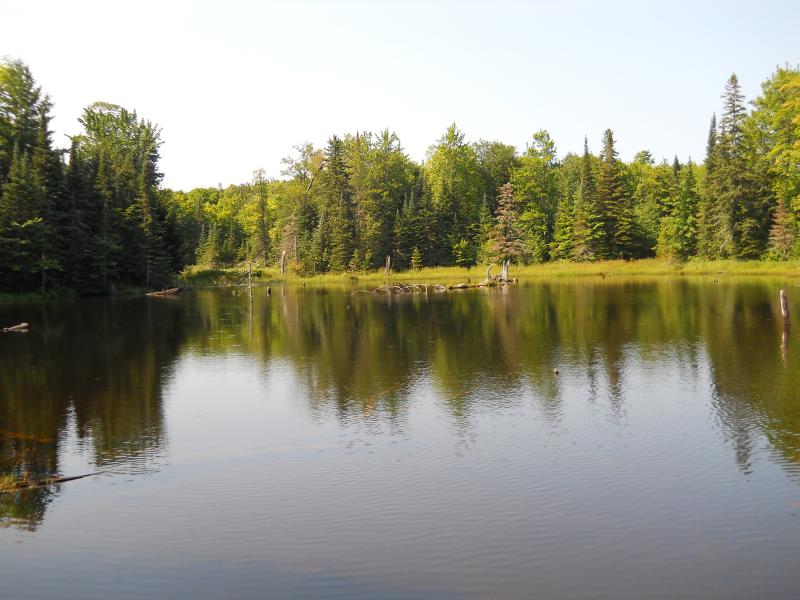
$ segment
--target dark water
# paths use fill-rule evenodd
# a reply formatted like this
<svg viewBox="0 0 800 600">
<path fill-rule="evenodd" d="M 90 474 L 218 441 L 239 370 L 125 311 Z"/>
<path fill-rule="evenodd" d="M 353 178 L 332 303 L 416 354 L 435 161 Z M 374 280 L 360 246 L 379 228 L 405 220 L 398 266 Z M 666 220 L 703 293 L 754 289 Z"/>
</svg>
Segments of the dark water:
<svg viewBox="0 0 800 600">
<path fill-rule="evenodd" d="M 251 317 L 247 300 L 224 290 L 191 292 L 178 298 L 88 299 L 64 304 L 0 306 L 0 324 L 31 322 L 29 334 L 0 334 L 0 471 L 45 476 L 104 471 L 101 475 L 46 490 L 0 495 L 0 595 L 7 597 L 114 598 L 321 597 L 797 598 L 800 594 L 800 341 L 795 330 L 784 336 L 777 304 L 778 287 L 787 287 L 793 313 L 800 319 L 800 286 L 772 280 L 738 283 L 675 279 L 637 282 L 589 281 L 534 283 L 510 289 L 408 297 L 351 296 L 346 290 L 258 289 Z"/>
</svg>

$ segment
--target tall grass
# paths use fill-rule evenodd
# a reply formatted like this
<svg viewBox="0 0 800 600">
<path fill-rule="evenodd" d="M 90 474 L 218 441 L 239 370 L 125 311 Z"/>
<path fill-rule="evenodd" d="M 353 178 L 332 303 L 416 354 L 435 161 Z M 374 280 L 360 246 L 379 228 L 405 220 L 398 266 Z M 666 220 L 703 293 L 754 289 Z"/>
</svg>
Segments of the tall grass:
<svg viewBox="0 0 800 600">
<path fill-rule="evenodd" d="M 512 265 L 509 276 L 524 279 L 561 277 L 666 276 L 692 275 L 697 276 L 777 276 L 800 277 L 800 261 L 781 262 L 771 261 L 703 260 L 698 259 L 682 262 L 659 259 L 643 259 L 634 261 L 613 260 L 582 263 L 568 262 L 557 262 L 529 265 Z M 253 269 L 253 280 L 262 284 L 282 282 L 315 285 L 350 283 L 357 284 L 381 283 L 387 280 L 383 269 L 364 272 L 340 272 L 301 276 L 291 271 L 282 277 L 276 268 Z M 470 268 L 454 267 L 435 267 L 395 272 L 391 273 L 389 280 L 408 282 L 479 282 L 486 278 L 486 266 L 475 266 Z M 186 268 L 180 277 L 182 283 L 192 285 L 232 285 L 241 282 L 247 267 L 210 269 L 197 266 Z M 499 273 L 499 267 L 494 266 L 492 272 Z"/>
</svg>

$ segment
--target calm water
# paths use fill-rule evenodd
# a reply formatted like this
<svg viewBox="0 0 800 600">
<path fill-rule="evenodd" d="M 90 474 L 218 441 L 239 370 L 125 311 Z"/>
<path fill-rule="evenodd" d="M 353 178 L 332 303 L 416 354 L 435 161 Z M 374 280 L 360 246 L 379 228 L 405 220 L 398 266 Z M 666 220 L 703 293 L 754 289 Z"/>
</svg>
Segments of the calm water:
<svg viewBox="0 0 800 600">
<path fill-rule="evenodd" d="M 486 596 L 584 598 L 797 598 L 800 593 L 800 342 L 794 329 L 783 340 L 776 292 L 786 286 L 794 315 L 800 320 L 800 286 L 778 280 L 737 283 L 677 279 L 633 282 L 593 281 L 534 283 L 509 289 L 408 297 L 353 296 L 345 289 L 257 290 L 254 306 L 224 290 L 190 292 L 178 298 L 88 299 L 62 304 L 0 306 L 0 324 L 31 322 L 29 334 L 0 334 L 0 471 L 71 475 L 101 470 L 103 474 L 48 490 L 0 495 L 0 595 L 7 597 L 113 598 L 298 597 L 385 598 Z"/>
</svg>

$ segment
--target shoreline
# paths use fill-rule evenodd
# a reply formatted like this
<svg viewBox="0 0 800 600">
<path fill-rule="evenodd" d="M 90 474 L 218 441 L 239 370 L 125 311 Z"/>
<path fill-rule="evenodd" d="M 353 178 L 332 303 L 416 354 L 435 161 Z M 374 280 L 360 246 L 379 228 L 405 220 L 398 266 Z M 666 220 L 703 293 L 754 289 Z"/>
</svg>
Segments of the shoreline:
<svg viewBox="0 0 800 600">
<path fill-rule="evenodd" d="M 642 259 L 631 261 L 599 261 L 590 263 L 556 262 L 527 265 L 511 266 L 509 274 L 520 281 L 551 278 L 616 277 L 635 277 L 642 276 L 663 277 L 678 276 L 769 277 L 800 278 L 800 261 L 779 262 L 775 261 L 699 261 L 675 262 L 657 259 Z M 487 265 L 466 268 L 458 267 L 433 267 L 393 272 L 386 278 L 383 268 L 365 272 L 341 272 L 302 276 L 289 272 L 282 278 L 276 268 L 259 268 L 253 270 L 253 282 L 260 284 L 297 284 L 306 285 L 380 283 L 388 281 L 412 283 L 437 282 L 466 282 L 476 283 L 485 280 Z M 243 268 L 204 268 L 194 266 L 184 271 L 179 278 L 180 284 L 196 287 L 211 287 L 233 285 L 237 283 Z M 499 265 L 491 267 L 493 274 L 499 273 Z"/>
<path fill-rule="evenodd" d="M 694 260 L 679 262 L 657 259 L 641 259 L 629 261 L 617 260 L 586 263 L 564 262 L 553 262 L 528 265 L 511 265 L 509 277 L 519 279 L 520 283 L 533 280 L 554 279 L 611 278 L 646 277 L 651 278 L 684 277 L 763 278 L 773 277 L 800 280 L 800 261 L 782 261 Z M 486 264 L 467 268 L 457 267 L 428 267 L 417 270 L 393 271 L 387 279 L 382 268 L 371 271 L 329 273 L 303 276 L 292 272 L 281 277 L 277 268 L 254 268 L 252 281 L 259 286 L 288 284 L 306 286 L 347 285 L 354 286 L 374 284 L 379 285 L 388 281 L 408 283 L 478 283 L 486 278 Z M 176 277 L 176 283 L 187 289 L 226 287 L 238 284 L 245 267 L 209 268 L 194 266 L 188 268 Z M 6 303 L 68 300 L 83 297 L 73 290 L 63 289 L 44 292 L 0 292 L 0 304 Z M 105 296 L 112 297 L 137 297 L 144 294 L 146 290 L 136 287 L 124 287 Z M 499 273 L 499 265 L 492 265 L 493 274 Z"/>
</svg>

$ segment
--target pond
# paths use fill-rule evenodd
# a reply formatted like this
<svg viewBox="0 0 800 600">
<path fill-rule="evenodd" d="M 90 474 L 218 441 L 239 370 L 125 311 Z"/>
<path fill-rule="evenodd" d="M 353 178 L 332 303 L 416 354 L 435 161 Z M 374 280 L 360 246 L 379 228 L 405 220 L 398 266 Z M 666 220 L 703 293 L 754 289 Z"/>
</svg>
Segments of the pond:
<svg viewBox="0 0 800 600">
<path fill-rule="evenodd" d="M 794 598 L 800 588 L 800 343 L 794 330 L 784 331 L 777 299 L 780 287 L 788 290 L 790 309 L 800 319 L 800 287 L 775 280 L 674 279 L 532 281 L 508 288 L 399 296 L 352 295 L 348 288 L 256 287 L 254 303 L 225 289 L 192 290 L 177 297 L 96 299 L 0 306 L 0 325 L 29 321 L 29 333 L 0 334 L 0 472 L 36 476 L 100 474 L 49 488 L 0 494 L 0 578 L 4 597 L 116 598 L 321 597 L 325 598 L 504 597 L 612 598 Z"/>
</svg>

